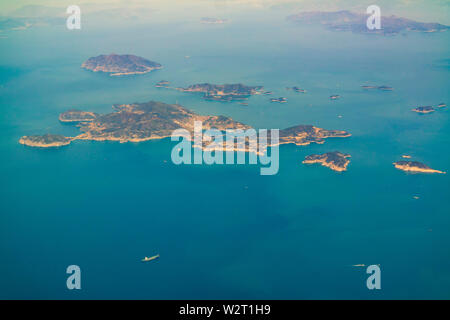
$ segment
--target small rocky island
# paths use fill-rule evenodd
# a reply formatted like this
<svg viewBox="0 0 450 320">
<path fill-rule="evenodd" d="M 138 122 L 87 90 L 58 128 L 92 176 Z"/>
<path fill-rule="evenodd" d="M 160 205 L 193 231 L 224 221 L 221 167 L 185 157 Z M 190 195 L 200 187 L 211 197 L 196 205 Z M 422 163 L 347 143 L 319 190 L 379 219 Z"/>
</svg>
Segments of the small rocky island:
<svg viewBox="0 0 450 320">
<path fill-rule="evenodd" d="M 202 84 L 197 84 L 191 85 L 186 88 L 177 88 L 177 90 L 184 92 L 197 92 L 204 93 L 203 98 L 207 100 L 220 101 L 246 100 L 249 96 L 263 93 L 263 86 L 248 86 L 241 84 L 230 84 L 218 85 L 206 83 Z"/>
<path fill-rule="evenodd" d="M 146 103 L 138 103 L 122 105 L 113 105 L 114 112 L 101 115 L 97 115 L 95 119 L 76 123 L 82 133 L 75 137 L 67 137 L 55 135 L 29 136 L 22 137 L 18 142 L 33 147 L 53 147 L 66 145 L 75 140 L 113 141 L 124 142 L 139 142 L 154 139 L 159 139 L 170 137 L 174 130 L 182 128 L 193 133 L 194 121 L 202 121 L 204 130 L 215 128 L 219 130 L 232 129 L 247 129 L 251 127 L 224 116 L 207 116 L 199 115 L 177 104 L 167 104 L 160 102 L 151 101 Z M 338 137 L 347 137 L 351 136 L 347 131 L 327 130 L 309 125 L 299 125 L 279 131 L 279 144 L 286 144 L 307 145 L 311 143 L 323 144 L 327 138 Z M 268 145 L 275 145 L 270 140 L 269 134 Z"/>
<path fill-rule="evenodd" d="M 330 152 L 322 154 L 315 154 L 307 156 L 303 162 L 305 164 L 310 164 L 319 163 L 323 166 L 327 167 L 335 171 L 341 172 L 347 170 L 347 167 L 350 162 L 347 158 L 352 157 L 348 154 L 344 154 L 335 150 L 334 152 Z"/>
<path fill-rule="evenodd" d="M 60 114 L 59 117 L 59 121 L 68 123 L 73 122 L 87 122 L 92 121 L 96 119 L 98 115 L 97 113 L 82 111 L 74 109 L 72 109 Z"/>
<path fill-rule="evenodd" d="M 40 135 L 24 136 L 19 139 L 19 143 L 25 145 L 33 147 L 57 147 L 67 145 L 71 143 L 74 138 L 64 136 L 60 135 L 44 134 L 46 135 Z"/>
<path fill-rule="evenodd" d="M 434 112 L 436 110 L 431 106 L 420 106 L 413 109 L 411 110 L 417 113 L 426 114 Z"/>
<path fill-rule="evenodd" d="M 101 72 L 108 73 L 112 76 L 143 74 L 150 72 L 153 70 L 160 69 L 162 68 L 161 64 L 137 56 L 131 55 L 122 55 L 113 54 L 109 55 L 101 55 L 96 57 L 92 57 L 87 60 L 82 64 L 82 68 L 95 72 Z"/>
<path fill-rule="evenodd" d="M 426 165 L 420 162 L 414 161 L 399 161 L 393 163 L 395 167 L 396 168 L 407 172 L 411 172 L 432 173 L 438 173 L 445 174 L 446 172 L 441 171 L 433 169 Z"/>
</svg>

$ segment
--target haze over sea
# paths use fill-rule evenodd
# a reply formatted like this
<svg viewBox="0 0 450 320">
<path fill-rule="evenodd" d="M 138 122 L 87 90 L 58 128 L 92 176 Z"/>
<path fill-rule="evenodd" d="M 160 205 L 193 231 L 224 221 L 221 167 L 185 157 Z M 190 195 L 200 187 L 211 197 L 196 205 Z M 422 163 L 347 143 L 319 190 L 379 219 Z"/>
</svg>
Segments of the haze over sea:
<svg viewBox="0 0 450 320">
<path fill-rule="evenodd" d="M 202 25 L 197 18 L 165 23 L 163 18 L 136 23 L 132 19 L 104 25 L 84 18 L 81 31 L 68 31 L 64 25 L 44 26 L 12 32 L 0 39 L 0 147 L 3 153 L 0 162 L 0 298 L 73 299 L 330 299 L 391 299 L 450 298 L 450 199 L 448 195 L 450 175 L 406 174 L 391 165 L 405 153 L 437 170 L 450 171 L 450 131 L 448 107 L 424 116 L 410 111 L 414 106 L 450 103 L 449 82 L 450 33 L 403 33 L 392 37 L 329 31 L 321 27 L 295 25 L 285 20 L 288 9 L 271 12 L 236 14 L 224 25 Z M 22 135 L 51 133 L 75 136 L 78 128 L 58 122 L 58 114 L 72 108 L 108 114 L 112 104 L 152 101 L 180 104 L 200 114 L 224 115 L 257 128 L 284 128 L 299 124 L 350 131 L 352 138 L 327 140 L 323 145 L 280 146 L 280 172 L 274 176 L 261 176 L 255 165 L 173 165 L 169 155 L 175 143 L 168 139 L 134 143 L 75 141 L 69 146 L 53 149 L 28 148 L 17 142 Z M 153 87 L 161 79 L 179 87 L 202 82 L 261 85 L 274 93 L 273 97 L 288 97 L 288 104 L 270 103 L 268 95 L 250 97 L 248 106 L 203 100 L 200 95 Z M 79 68 L 88 57 L 112 53 L 131 53 L 161 63 L 164 68 L 145 75 L 128 77 L 111 77 Z M 352 155 L 347 172 L 338 173 L 318 165 L 302 165 L 305 155 L 338 150 Z M 382 290 L 367 290 L 365 268 L 351 267 L 356 264 L 380 264 Z M 72 264 L 82 267 L 82 290 L 67 290 L 65 269 Z M 393 92 L 363 91 L 360 86 L 368 84 L 393 86 Z M 159 253 L 161 258 L 145 265 L 139 259 Z M 294 85 L 308 90 L 305 95 L 284 89 Z M 333 102 L 328 97 L 336 93 L 343 97 Z"/>
</svg>

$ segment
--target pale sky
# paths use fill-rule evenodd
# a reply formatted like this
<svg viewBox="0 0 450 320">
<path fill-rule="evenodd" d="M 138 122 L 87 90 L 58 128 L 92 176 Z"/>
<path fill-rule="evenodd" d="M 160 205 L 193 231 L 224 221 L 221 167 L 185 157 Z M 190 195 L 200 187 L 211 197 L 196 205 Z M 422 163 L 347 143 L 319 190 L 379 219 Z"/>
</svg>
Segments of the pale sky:
<svg viewBox="0 0 450 320">
<path fill-rule="evenodd" d="M 182 11 L 183 9 L 196 10 L 200 13 L 203 12 L 231 12 L 235 10 L 285 10 L 291 13 L 316 10 L 328 11 L 345 10 L 362 11 L 368 6 L 374 4 L 378 5 L 384 14 L 392 14 L 425 22 L 439 22 L 445 24 L 450 25 L 450 0 L 13 0 L 0 0 L 0 11 L 3 16 L 13 10 L 26 5 L 40 5 L 56 7 L 66 7 L 74 4 L 93 10 L 108 10 L 123 7 L 143 7 L 168 12 L 172 10 L 177 11 Z"/>
</svg>

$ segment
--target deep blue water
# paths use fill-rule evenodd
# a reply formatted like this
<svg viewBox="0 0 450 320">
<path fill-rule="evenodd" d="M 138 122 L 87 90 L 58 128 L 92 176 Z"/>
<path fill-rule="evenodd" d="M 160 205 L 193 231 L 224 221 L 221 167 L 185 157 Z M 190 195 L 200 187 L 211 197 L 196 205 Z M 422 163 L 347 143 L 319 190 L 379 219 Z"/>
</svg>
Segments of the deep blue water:
<svg viewBox="0 0 450 320">
<path fill-rule="evenodd" d="M 424 117 L 410 111 L 414 106 L 450 103 L 449 82 L 450 33 L 416 34 L 383 37 L 331 32 L 318 28 L 294 26 L 276 18 L 258 24 L 236 20 L 224 26 L 205 26 L 194 23 L 133 25 L 107 28 L 89 24 L 79 32 L 69 32 L 61 26 L 34 28 L 0 38 L 0 147 L 3 153 L 0 162 L 0 298 L 51 298 L 248 299 L 350 298 L 361 299 L 450 298 L 450 220 L 449 175 L 405 174 L 392 166 L 404 153 L 437 169 L 450 171 L 450 127 L 447 107 Z M 280 147 L 280 170 L 276 176 L 260 176 L 258 165 L 176 166 L 170 162 L 171 140 L 125 143 L 77 141 L 59 149 L 34 149 L 17 144 L 22 135 L 53 133 L 75 135 L 78 129 L 58 122 L 58 114 L 72 107 L 102 113 L 111 112 L 111 104 L 151 101 L 181 104 L 201 114 L 222 114 L 259 128 L 283 128 L 298 124 L 312 124 L 324 128 L 351 131 L 351 139 L 328 139 L 324 145 L 295 146 L 289 145 Z M 200 82 L 258 84 L 289 100 L 286 104 L 271 104 L 266 96 L 250 97 L 248 108 L 238 104 L 204 101 L 198 96 L 153 87 L 164 78 L 178 87 Z M 88 57 L 111 52 L 136 54 L 164 64 L 164 69 L 142 76 L 116 78 L 84 71 L 79 66 Z M 347 172 L 337 173 L 320 166 L 305 166 L 301 162 L 307 154 L 338 150 L 353 155 Z M 367 290 L 365 268 L 354 268 L 354 264 L 381 264 L 382 290 Z M 67 291 L 65 268 L 74 263 L 82 269 L 82 291 Z M 364 92 L 359 86 L 367 83 L 394 86 L 394 92 Z M 160 252 L 160 260 L 142 265 L 140 259 Z M 309 91 L 304 96 L 284 89 L 288 86 L 299 86 Z M 329 101 L 330 94 L 341 94 L 341 100 Z"/>
</svg>

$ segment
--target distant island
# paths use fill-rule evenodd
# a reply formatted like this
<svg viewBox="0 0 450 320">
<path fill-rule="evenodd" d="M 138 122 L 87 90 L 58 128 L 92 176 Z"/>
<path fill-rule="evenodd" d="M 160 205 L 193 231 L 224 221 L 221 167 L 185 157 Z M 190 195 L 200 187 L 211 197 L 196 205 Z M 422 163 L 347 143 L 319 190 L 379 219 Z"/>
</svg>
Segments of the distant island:
<svg viewBox="0 0 450 320">
<path fill-rule="evenodd" d="M 6 31 L 14 31 L 25 30 L 30 28 L 35 25 L 33 24 L 35 23 L 30 22 L 30 18 L 26 20 L 22 18 L 4 18 L 0 17 L 0 33 L 2 33 Z"/>
<path fill-rule="evenodd" d="M 377 89 L 383 91 L 393 91 L 394 89 L 392 87 L 383 85 L 381 86 L 364 85 L 361 86 L 361 87 L 366 90 L 373 89 Z"/>
<path fill-rule="evenodd" d="M 66 24 L 66 18 L 65 11 L 61 8 L 50 7 L 38 5 L 26 5 L 7 13 L 3 11 L 0 17 L 0 36 L 9 31 L 21 31 L 37 27 L 60 26 Z"/>
<path fill-rule="evenodd" d="M 58 135 L 26 136 L 20 138 L 19 142 L 32 147 L 54 147 L 66 145 L 75 140 L 113 141 L 124 142 L 138 142 L 169 137 L 175 129 L 183 128 L 192 133 L 194 121 L 202 121 L 204 130 L 213 128 L 218 130 L 233 129 L 247 129 L 251 127 L 224 116 L 207 116 L 199 115 L 177 104 L 167 104 L 160 102 L 151 101 L 146 103 L 138 103 L 122 105 L 113 105 L 114 112 L 102 115 L 97 115 L 95 119 L 76 123 L 82 133 L 75 137 L 66 137 Z M 328 130 L 308 125 L 299 125 L 279 131 L 279 144 L 286 144 L 307 145 L 311 143 L 323 144 L 327 138 L 338 137 L 351 137 L 347 131 Z M 273 145 L 269 136 L 268 145 Z"/>
<path fill-rule="evenodd" d="M 101 55 L 96 57 L 92 57 L 87 60 L 82 64 L 82 68 L 95 72 L 101 72 L 108 73 L 112 76 L 132 75 L 139 74 L 144 74 L 152 71 L 153 70 L 160 69 L 162 68 L 161 64 L 137 56 L 131 55 L 122 55 L 113 54 L 109 55 Z"/>
<path fill-rule="evenodd" d="M 298 93 L 306 93 L 307 91 L 296 86 L 292 87 L 288 87 L 285 89 L 290 90 L 292 90 Z"/>
<path fill-rule="evenodd" d="M 280 98 L 271 98 L 270 101 L 272 102 L 285 103 L 287 102 L 287 98 L 283 97 L 278 97 Z"/>
<path fill-rule="evenodd" d="M 380 34 L 388 35 L 397 34 L 403 31 L 431 32 L 446 31 L 450 27 L 437 23 L 425 23 L 419 22 L 409 19 L 398 17 L 393 15 L 389 16 L 382 16 L 381 23 L 381 29 L 368 30 L 366 22 L 369 15 L 360 13 L 356 13 L 345 10 L 341 11 L 329 12 L 313 11 L 315 12 L 303 12 L 293 15 L 288 16 L 287 20 L 297 23 L 316 24 L 321 24 L 334 31 L 351 31 L 357 33 Z"/>
<path fill-rule="evenodd" d="M 438 173 L 445 174 L 446 172 L 441 171 L 433 169 L 426 165 L 420 162 L 414 161 L 399 161 L 393 163 L 395 167 L 395 168 L 408 172 L 412 172 L 433 173 Z"/>
<path fill-rule="evenodd" d="M 411 110 L 417 113 L 424 114 L 426 114 L 434 112 L 447 106 L 445 103 L 441 103 L 436 106 L 437 107 L 429 106 L 419 106 Z"/>
<path fill-rule="evenodd" d="M 436 110 L 431 106 L 420 106 L 413 109 L 411 110 L 417 113 L 425 114 L 434 112 Z"/>
<path fill-rule="evenodd" d="M 305 164 L 310 164 L 319 163 L 323 166 L 327 167 L 335 171 L 341 172 L 347 170 L 347 167 L 350 162 L 347 158 L 352 157 L 348 154 L 344 154 L 335 150 L 334 152 L 330 152 L 322 154 L 315 154 L 307 156 L 303 162 Z"/>
<path fill-rule="evenodd" d="M 186 88 L 175 88 L 178 90 L 184 92 L 199 92 L 204 93 L 203 98 L 207 100 L 220 101 L 246 100 L 249 96 L 264 93 L 262 86 L 248 86 L 241 84 L 228 84 L 220 85 L 205 83 L 201 84 L 197 84 L 191 85 Z"/>
<path fill-rule="evenodd" d="M 223 24 L 227 22 L 228 21 L 227 19 L 223 19 L 207 17 L 202 17 L 204 18 L 201 18 L 200 22 L 204 24 Z"/>
<path fill-rule="evenodd" d="M 381 86 L 379 86 L 378 89 L 384 91 L 393 91 L 394 89 L 392 87 L 383 85 Z"/>
</svg>

